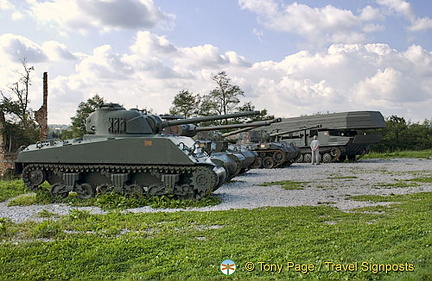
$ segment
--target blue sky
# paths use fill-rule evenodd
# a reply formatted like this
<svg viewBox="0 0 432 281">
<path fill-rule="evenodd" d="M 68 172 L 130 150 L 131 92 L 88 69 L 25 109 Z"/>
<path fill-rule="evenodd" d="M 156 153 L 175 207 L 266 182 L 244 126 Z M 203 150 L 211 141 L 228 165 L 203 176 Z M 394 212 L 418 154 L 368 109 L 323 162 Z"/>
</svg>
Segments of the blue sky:
<svg viewBox="0 0 432 281">
<path fill-rule="evenodd" d="M 431 120 L 432 89 L 432 4 L 425 0 L 361 0 L 357 1 L 335 0 L 324 1 L 240 0 L 203 1 L 199 0 L 170 1 L 166 0 L 58 0 L 54 1 L 32 0 L 0 0 L 0 88 L 4 95 L 9 95 L 8 86 L 17 81 L 21 67 L 20 59 L 24 58 L 35 68 L 31 90 L 31 107 L 36 110 L 40 107 L 42 96 L 42 73 L 47 71 L 49 75 L 49 123 L 68 124 L 79 103 L 98 93 L 108 101 L 121 103 L 126 107 L 148 108 L 159 114 L 167 113 L 174 97 L 180 90 L 188 90 L 198 94 L 205 94 L 216 87 L 211 78 L 220 71 L 226 71 L 232 83 L 241 87 L 246 92 L 242 102 L 250 101 L 259 109 L 267 108 L 271 114 L 281 118 L 319 112 L 336 112 L 356 110 L 380 110 L 386 117 L 395 114 L 413 121 Z"/>
</svg>

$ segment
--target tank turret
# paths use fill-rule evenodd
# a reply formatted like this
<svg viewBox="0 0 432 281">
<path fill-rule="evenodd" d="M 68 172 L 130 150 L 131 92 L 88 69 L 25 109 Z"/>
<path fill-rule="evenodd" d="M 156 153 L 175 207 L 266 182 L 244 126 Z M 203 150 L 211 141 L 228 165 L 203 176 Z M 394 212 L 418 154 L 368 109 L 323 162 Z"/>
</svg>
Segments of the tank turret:
<svg viewBox="0 0 432 281">
<path fill-rule="evenodd" d="M 86 121 L 86 134 L 98 136 L 121 135 L 147 135 L 165 133 L 162 129 L 171 127 L 171 130 L 181 130 L 176 135 L 190 136 L 193 133 L 186 133 L 195 131 L 195 127 L 193 124 L 201 122 L 228 119 L 228 118 L 245 117 L 259 114 L 259 111 L 255 111 L 241 112 L 223 115 L 216 115 L 199 117 L 186 119 L 170 120 L 162 120 L 161 116 L 148 114 L 137 109 L 127 110 L 118 104 L 111 103 L 103 105 L 90 115 Z"/>
<path fill-rule="evenodd" d="M 137 109 L 127 110 L 114 102 L 103 105 L 90 115 L 86 121 L 86 135 L 81 139 L 39 142 L 19 150 L 15 164 L 16 172 L 21 173 L 25 185 L 35 191 L 46 179 L 51 185 L 51 194 L 55 197 L 66 197 L 72 190 L 81 198 L 90 198 L 97 192 L 115 191 L 135 196 L 171 195 L 181 199 L 201 198 L 210 194 L 226 181 L 227 173 L 220 161 L 214 161 L 200 146 L 196 141 L 189 137 L 162 134 L 164 128 L 192 123 L 258 114 L 258 112 L 245 112 L 227 115 L 202 117 L 177 120 L 163 120 L 160 116 L 148 114 Z"/>
</svg>

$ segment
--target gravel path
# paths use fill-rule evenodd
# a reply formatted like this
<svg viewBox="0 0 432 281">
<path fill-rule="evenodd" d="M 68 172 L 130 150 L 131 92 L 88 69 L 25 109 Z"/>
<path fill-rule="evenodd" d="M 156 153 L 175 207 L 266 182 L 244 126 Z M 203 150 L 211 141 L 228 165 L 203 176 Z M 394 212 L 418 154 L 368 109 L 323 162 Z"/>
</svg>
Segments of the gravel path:
<svg viewBox="0 0 432 281">
<path fill-rule="evenodd" d="M 241 176 L 236 177 L 233 182 L 223 185 L 214 193 L 222 199 L 222 203 L 216 206 L 198 208 L 178 209 L 154 209 L 150 207 L 144 207 L 126 210 L 133 213 L 147 212 L 204 211 L 213 211 L 245 208 L 250 209 L 268 206 L 301 206 L 306 205 L 311 206 L 327 204 L 345 211 L 355 208 L 376 205 L 391 204 L 387 202 L 376 203 L 350 200 L 349 196 L 362 195 L 379 195 L 402 194 L 424 192 L 432 192 L 432 183 L 421 183 L 408 180 L 415 178 L 424 177 L 432 177 L 432 160 L 424 159 L 372 159 L 351 163 L 340 163 L 322 164 L 318 166 L 303 163 L 295 164 L 288 168 L 267 170 L 252 170 Z M 68 214 L 72 209 L 87 210 L 94 214 L 105 213 L 98 207 L 72 207 L 62 204 L 57 204 L 7 207 L 7 202 L 0 202 L 0 218 L 6 217 L 15 222 L 20 222 L 28 220 L 40 220 L 37 214 L 43 210 L 62 215 Z M 265 182 L 285 181 L 286 180 L 302 182 L 303 189 L 297 190 L 286 190 L 277 185 L 271 186 L 258 186 Z M 408 183 L 408 187 L 397 187 L 396 183 L 401 182 Z"/>
</svg>

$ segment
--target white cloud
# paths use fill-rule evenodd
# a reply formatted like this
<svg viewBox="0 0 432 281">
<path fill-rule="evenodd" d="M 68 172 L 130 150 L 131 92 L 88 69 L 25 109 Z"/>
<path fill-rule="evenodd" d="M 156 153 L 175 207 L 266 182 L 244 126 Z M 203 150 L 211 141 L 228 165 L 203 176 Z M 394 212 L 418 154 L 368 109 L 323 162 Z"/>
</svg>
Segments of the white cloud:
<svg viewBox="0 0 432 281">
<path fill-rule="evenodd" d="M 7 0 L 0 0 L 0 10 L 10 10 L 14 8 L 14 6 Z"/>
<path fill-rule="evenodd" d="M 382 30 L 383 26 L 370 22 L 384 19 L 382 15 L 377 9 L 367 6 L 361 10 L 360 15 L 355 15 L 352 11 L 348 10 L 340 9 L 330 5 L 320 8 L 313 8 L 307 5 L 295 3 L 287 5 L 279 4 L 273 0 L 269 1 L 255 0 L 239 0 L 240 7 L 251 11 L 258 15 L 258 21 L 265 26 L 270 29 L 278 31 L 294 33 L 305 37 L 312 43 L 323 45 L 327 43 L 351 43 L 364 42 L 366 39 L 365 34 Z"/>
<path fill-rule="evenodd" d="M 415 32 L 432 29 L 432 19 L 428 17 L 421 18 L 416 15 L 410 3 L 403 0 L 377 0 L 377 3 L 388 9 L 389 11 L 397 16 L 402 16 L 412 24 L 407 28 L 410 31 Z"/>
<path fill-rule="evenodd" d="M 432 53 L 415 44 L 401 53 L 386 44 L 334 44 L 325 50 L 317 52 L 301 51 L 287 56 L 279 61 L 264 61 L 251 64 L 234 51 L 222 52 L 211 44 L 183 47 L 176 46 L 165 37 L 146 32 L 139 32 L 127 52 L 118 52 L 110 45 L 97 46 L 90 54 L 78 54 L 70 52 L 67 47 L 57 42 L 49 41 L 42 43 L 43 48 L 26 38 L 10 34 L 0 36 L 0 53 L 0 59 L 6 58 L 6 64 L 0 68 L 0 80 L 12 79 L 6 75 L 13 69 L 19 69 L 19 64 L 11 65 L 10 53 L 14 54 L 16 46 L 44 58 L 32 63 L 38 72 L 32 88 L 32 107 L 36 108 L 41 98 L 41 71 L 48 71 L 50 78 L 49 91 L 49 123 L 69 123 L 79 103 L 98 93 L 109 101 L 122 103 L 126 107 L 152 108 L 158 113 L 166 113 L 171 105 L 174 96 L 181 90 L 187 89 L 195 93 L 205 94 L 216 87 L 211 77 L 221 71 L 226 71 L 233 82 L 246 92 L 242 101 L 251 101 L 259 109 L 267 108 L 270 114 L 278 116 L 296 116 L 317 112 L 357 110 L 380 110 L 385 115 L 395 114 L 416 120 L 432 117 L 425 104 L 432 103 Z"/>
<path fill-rule="evenodd" d="M 33 17 L 40 22 L 46 23 L 58 28 L 64 36 L 67 32 L 76 31 L 84 34 L 93 29 L 101 31 L 108 31 L 112 29 L 120 30 L 121 29 L 134 29 L 151 28 L 162 22 L 173 18 L 172 16 L 164 13 L 154 5 L 153 0 L 107 0 L 103 1 L 81 0 L 59 0 L 52 2 L 40 2 L 36 0 L 27 0 L 30 5 L 30 12 Z"/>
<path fill-rule="evenodd" d="M 25 58 L 29 61 L 34 62 L 41 62 L 47 60 L 47 56 L 45 54 L 43 50 L 39 45 L 24 37 L 19 35 L 15 35 L 10 33 L 5 33 L 7 34 L 0 35 L 0 49 L 2 49 L 2 54 L 10 60 L 15 61 Z"/>
</svg>

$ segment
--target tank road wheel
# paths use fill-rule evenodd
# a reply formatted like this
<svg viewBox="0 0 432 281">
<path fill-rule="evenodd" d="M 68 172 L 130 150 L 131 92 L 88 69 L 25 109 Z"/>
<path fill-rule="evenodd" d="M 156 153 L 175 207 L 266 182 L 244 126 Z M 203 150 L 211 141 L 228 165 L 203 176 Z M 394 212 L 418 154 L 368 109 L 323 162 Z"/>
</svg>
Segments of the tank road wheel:
<svg viewBox="0 0 432 281">
<path fill-rule="evenodd" d="M 34 166 L 30 165 L 24 168 L 22 174 L 23 180 L 26 186 L 33 191 L 37 190 L 41 184 L 45 181 L 46 177 L 46 172 Z"/>
<path fill-rule="evenodd" d="M 190 199 L 194 199 L 194 193 L 190 185 L 186 184 L 181 184 L 183 185 L 175 185 L 175 188 L 174 193 L 177 197 L 177 198 L 185 200 Z"/>
<path fill-rule="evenodd" d="M 268 169 L 270 169 L 274 167 L 275 166 L 275 162 L 273 158 L 271 157 L 265 157 L 262 164 L 263 168 Z"/>
<path fill-rule="evenodd" d="M 199 167 L 194 171 L 192 173 L 191 180 L 191 184 L 195 193 L 195 199 L 200 199 L 210 194 L 216 186 L 217 182 L 217 178 L 213 171 L 207 168 L 203 167 Z"/>
<path fill-rule="evenodd" d="M 261 157 L 256 157 L 256 158 L 252 165 L 251 164 L 251 169 L 258 169 L 262 167 L 262 161 L 263 161 Z"/>
<path fill-rule="evenodd" d="M 152 197 L 157 196 L 161 196 L 166 194 L 164 185 L 158 184 L 151 184 L 148 188 L 147 192 L 148 196 Z"/>
<path fill-rule="evenodd" d="M 322 162 L 325 163 L 331 163 L 332 161 L 332 156 L 328 153 L 324 153 L 322 156 Z"/>
<path fill-rule="evenodd" d="M 277 163 L 283 162 L 285 159 L 285 154 L 281 151 L 277 151 L 273 154 L 273 158 L 276 162 Z"/>
<path fill-rule="evenodd" d="M 67 189 L 66 185 L 61 183 L 56 183 L 54 184 L 53 184 L 50 191 L 51 195 L 55 198 L 65 198 L 68 196 L 69 192 Z"/>
<path fill-rule="evenodd" d="M 96 188 L 96 193 L 101 194 L 105 194 L 109 192 L 112 192 L 113 191 L 113 187 L 106 183 L 104 184 L 98 185 Z"/>
<path fill-rule="evenodd" d="M 77 197 L 81 199 L 88 199 L 95 196 L 96 191 L 93 185 L 89 183 L 84 183 L 80 185 L 76 185 L 76 186 L 74 190 L 77 194 Z"/>
<path fill-rule="evenodd" d="M 303 159 L 304 157 L 304 162 L 307 163 L 311 163 L 312 155 L 309 153 L 305 153 Z"/>
<path fill-rule="evenodd" d="M 137 184 L 133 184 L 129 185 L 125 185 L 123 189 L 124 193 L 129 196 L 136 198 L 143 197 L 144 193 L 143 188 Z"/>
<path fill-rule="evenodd" d="M 302 163 L 303 161 L 303 154 L 301 154 L 296 158 L 295 162 L 298 163 Z"/>
</svg>

